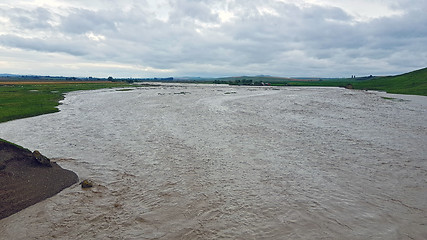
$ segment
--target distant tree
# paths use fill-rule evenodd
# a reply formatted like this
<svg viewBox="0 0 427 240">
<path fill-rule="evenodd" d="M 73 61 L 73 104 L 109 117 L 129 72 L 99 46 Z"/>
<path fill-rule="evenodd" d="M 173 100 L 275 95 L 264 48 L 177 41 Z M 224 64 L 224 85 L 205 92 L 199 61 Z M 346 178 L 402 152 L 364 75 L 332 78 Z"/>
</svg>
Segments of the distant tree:
<svg viewBox="0 0 427 240">
<path fill-rule="evenodd" d="M 108 81 L 113 81 L 113 77 L 111 76 L 109 76 L 108 79 Z"/>
</svg>

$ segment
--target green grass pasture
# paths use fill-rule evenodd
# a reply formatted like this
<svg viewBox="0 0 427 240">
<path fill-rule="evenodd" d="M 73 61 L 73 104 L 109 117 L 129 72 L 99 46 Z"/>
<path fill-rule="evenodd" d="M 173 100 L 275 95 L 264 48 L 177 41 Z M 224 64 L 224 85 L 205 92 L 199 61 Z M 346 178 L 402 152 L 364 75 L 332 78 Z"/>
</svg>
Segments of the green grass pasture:
<svg viewBox="0 0 427 240">
<path fill-rule="evenodd" d="M 5 122 L 10 120 L 29 117 L 49 113 L 57 112 L 58 102 L 63 99 L 65 93 L 78 90 L 91 90 L 104 88 L 121 87 L 129 87 L 130 85 L 126 83 L 109 83 L 107 82 L 99 83 L 28 83 L 24 84 L 17 82 L 12 84 L 0 84 L 0 122 Z"/>
</svg>

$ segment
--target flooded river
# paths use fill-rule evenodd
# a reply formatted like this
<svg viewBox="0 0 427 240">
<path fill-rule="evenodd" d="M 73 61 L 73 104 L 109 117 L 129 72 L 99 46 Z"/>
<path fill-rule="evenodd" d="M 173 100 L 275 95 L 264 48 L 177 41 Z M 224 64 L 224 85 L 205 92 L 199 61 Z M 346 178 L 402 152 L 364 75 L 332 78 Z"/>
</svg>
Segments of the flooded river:
<svg viewBox="0 0 427 240">
<path fill-rule="evenodd" d="M 95 187 L 85 191 L 77 184 L 48 199 L 0 221 L 0 239 L 427 239 L 427 98 L 332 88 L 305 88 L 241 87 L 198 85 L 165 85 L 124 91 L 110 90 L 85 91 L 69 93 L 57 113 L 13 121 L 0 124 L 0 137 L 34 150 L 39 150 L 65 168 L 75 171 L 82 180 L 88 178 L 94 181 Z"/>
</svg>

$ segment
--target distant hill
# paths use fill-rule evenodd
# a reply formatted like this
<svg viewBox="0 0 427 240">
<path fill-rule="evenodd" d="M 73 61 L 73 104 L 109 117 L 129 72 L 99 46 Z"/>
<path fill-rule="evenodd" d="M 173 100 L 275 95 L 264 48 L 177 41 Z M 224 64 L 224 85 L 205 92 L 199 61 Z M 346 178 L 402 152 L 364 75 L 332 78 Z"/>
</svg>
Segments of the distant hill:
<svg viewBox="0 0 427 240">
<path fill-rule="evenodd" d="M 2 73 L 4 74 L 0 74 L 0 77 L 16 77 L 20 75 L 11 74 L 4 73 Z"/>
<path fill-rule="evenodd" d="M 416 95 L 422 95 L 427 96 L 427 68 L 422 69 L 400 75 L 383 77 L 376 77 L 368 80 L 352 83 L 355 89 L 364 89 L 385 91 L 389 93 L 407 94 Z"/>
</svg>

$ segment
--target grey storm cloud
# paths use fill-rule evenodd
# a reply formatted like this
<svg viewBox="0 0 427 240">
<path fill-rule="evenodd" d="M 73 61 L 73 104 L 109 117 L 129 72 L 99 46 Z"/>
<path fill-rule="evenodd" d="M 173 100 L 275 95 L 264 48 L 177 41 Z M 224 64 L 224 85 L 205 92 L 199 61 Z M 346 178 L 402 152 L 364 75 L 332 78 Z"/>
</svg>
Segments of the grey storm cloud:
<svg viewBox="0 0 427 240">
<path fill-rule="evenodd" d="M 85 33 L 89 31 L 109 31 L 116 32 L 114 19 L 110 19 L 112 18 L 108 15 L 114 12 L 94 11 L 83 9 L 72 9 L 68 16 L 61 16 L 61 21 L 60 30 L 71 33 L 76 34 L 80 34 Z"/>
<path fill-rule="evenodd" d="M 78 56 L 83 55 L 88 52 L 74 44 L 69 44 L 69 42 L 65 42 L 61 39 L 55 39 L 57 40 L 50 39 L 47 41 L 43 39 L 35 38 L 25 38 L 17 36 L 11 35 L 0 35 L 0 44 L 5 45 L 16 48 L 39 51 L 44 52 L 62 52 Z"/>
<path fill-rule="evenodd" d="M 31 9 L 20 8 L 0 9 L 0 13 L 8 20 L 8 31 L 0 31 L 0 46 L 43 52 L 58 52 L 80 57 L 92 61 L 110 61 L 126 64 L 137 64 L 160 69 L 172 69 L 178 74 L 196 74 L 215 75 L 215 71 L 222 71 L 221 74 L 262 73 L 277 75 L 302 74 L 308 73 L 313 74 L 333 75 L 338 69 L 349 69 L 338 73 L 346 74 L 355 68 L 359 71 L 375 71 L 373 63 L 378 62 L 380 67 L 399 68 L 399 58 L 407 59 L 406 55 L 412 55 L 412 59 L 418 59 L 418 63 L 414 60 L 400 64 L 402 69 L 410 67 L 417 68 L 427 64 L 427 29 L 426 4 L 419 2 L 419 7 L 401 5 L 412 1 L 395 1 L 392 7 L 405 10 L 399 15 L 385 16 L 363 21 L 358 21 L 342 8 L 325 5 L 310 5 L 302 7 L 296 4 L 270 0 L 266 1 L 177 1 L 169 0 L 164 8 L 160 8 L 163 17 L 159 17 L 155 10 L 135 3 L 123 6 L 113 1 L 106 1 L 105 6 L 93 7 L 103 1 L 96 1 L 91 4 L 91 8 L 86 8 L 82 5 L 60 7 L 61 11 L 46 7 Z M 224 18 L 223 13 L 230 13 L 229 18 Z"/>
</svg>

